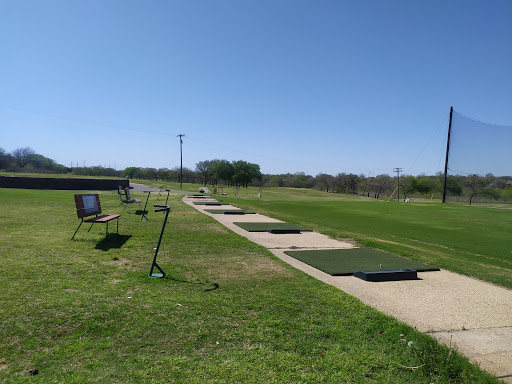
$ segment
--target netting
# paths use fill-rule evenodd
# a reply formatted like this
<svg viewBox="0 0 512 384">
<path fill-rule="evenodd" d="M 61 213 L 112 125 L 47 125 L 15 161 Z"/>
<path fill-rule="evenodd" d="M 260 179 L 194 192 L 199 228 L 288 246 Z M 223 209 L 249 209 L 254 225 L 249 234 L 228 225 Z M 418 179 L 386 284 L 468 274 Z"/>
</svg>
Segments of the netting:
<svg viewBox="0 0 512 384">
<path fill-rule="evenodd" d="M 492 174 L 497 177 L 504 176 L 512 176 L 512 163 L 511 159 L 512 143 L 512 126 L 503 126 L 484 123 L 464 116 L 453 110 L 450 140 L 450 145 L 448 163 L 448 175 L 460 175 L 464 176 L 474 174 L 483 176 L 488 174 Z"/>
</svg>

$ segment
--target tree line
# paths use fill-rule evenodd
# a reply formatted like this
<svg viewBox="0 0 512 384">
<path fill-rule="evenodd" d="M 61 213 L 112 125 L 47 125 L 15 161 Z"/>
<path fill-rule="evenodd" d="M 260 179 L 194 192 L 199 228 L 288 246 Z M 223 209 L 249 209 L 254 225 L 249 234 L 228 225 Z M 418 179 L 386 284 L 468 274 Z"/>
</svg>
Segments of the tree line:
<svg viewBox="0 0 512 384">
<path fill-rule="evenodd" d="M 162 168 L 129 167 L 123 170 L 118 170 L 108 167 L 97 166 L 68 168 L 57 163 L 53 160 L 39 154 L 29 147 L 23 147 L 8 153 L 0 147 L 0 169 L 17 172 L 38 172 L 70 174 L 85 176 L 123 177 L 135 179 L 176 182 L 190 183 L 215 186 L 220 185 L 248 188 L 248 186 L 267 187 L 311 188 L 330 193 L 356 194 L 377 199 L 392 196 L 405 200 L 414 197 L 428 197 L 441 198 L 443 189 L 444 176 L 441 172 L 433 176 L 423 175 L 416 176 L 404 175 L 398 178 L 385 174 L 370 177 L 362 174 L 340 173 L 333 175 L 322 173 L 312 176 L 301 172 L 281 174 L 262 174 L 259 165 L 240 160 L 232 161 L 218 159 L 199 161 L 194 170 L 186 167 Z M 484 176 L 474 175 L 448 175 L 447 180 L 447 194 L 449 198 L 467 200 L 471 204 L 475 198 L 483 200 L 512 201 L 512 176 L 496 177 L 490 174 Z"/>
<path fill-rule="evenodd" d="M 67 173 L 67 168 L 51 159 L 36 153 L 31 147 L 22 147 L 16 149 L 10 153 L 6 152 L 3 148 L 0 148 L 0 169 L 5 169 L 14 172 L 29 172 L 63 173 Z"/>
</svg>

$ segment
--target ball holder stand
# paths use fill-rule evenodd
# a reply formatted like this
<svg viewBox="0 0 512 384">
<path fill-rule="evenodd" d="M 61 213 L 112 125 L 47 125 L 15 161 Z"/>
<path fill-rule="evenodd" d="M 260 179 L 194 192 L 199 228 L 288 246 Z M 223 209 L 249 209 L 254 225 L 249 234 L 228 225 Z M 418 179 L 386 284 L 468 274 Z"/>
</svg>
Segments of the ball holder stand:
<svg viewBox="0 0 512 384">
<path fill-rule="evenodd" d="M 170 206 L 166 205 L 158 205 L 157 204 L 153 205 L 159 209 L 155 209 L 155 212 L 165 212 L 165 217 L 163 223 L 161 232 L 157 246 L 155 252 L 151 268 L 149 273 L 149 277 L 157 277 L 162 278 L 166 275 L 162 268 L 156 263 L 158 253 L 164 232 L 170 210 Z M 154 268 L 158 269 L 161 273 L 154 272 Z"/>
<path fill-rule="evenodd" d="M 142 212 L 141 221 L 144 221 L 144 218 L 149 221 L 148 217 L 146 215 L 147 211 L 146 210 L 150 195 L 151 195 L 151 191 L 144 191 L 142 192 L 147 193 L 147 197 L 146 201 L 145 206 Z"/>
</svg>

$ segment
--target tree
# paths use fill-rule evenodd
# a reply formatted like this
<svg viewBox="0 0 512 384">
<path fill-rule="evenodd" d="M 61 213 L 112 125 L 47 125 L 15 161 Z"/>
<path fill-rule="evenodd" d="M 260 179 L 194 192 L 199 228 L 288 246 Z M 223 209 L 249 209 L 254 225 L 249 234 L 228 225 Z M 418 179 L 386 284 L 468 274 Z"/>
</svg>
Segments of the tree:
<svg viewBox="0 0 512 384">
<path fill-rule="evenodd" d="M 326 190 L 324 191 L 329 192 L 329 188 L 331 184 L 333 177 L 333 176 L 323 173 L 321 173 L 316 176 L 317 185 L 320 190 L 321 191 Z"/>
<path fill-rule="evenodd" d="M 475 174 L 473 174 L 466 177 L 464 182 L 464 186 L 468 189 L 469 195 L 469 205 L 471 205 L 473 197 L 483 194 L 486 186 L 488 185 L 487 179 Z"/>
<path fill-rule="evenodd" d="M 203 184 L 205 187 L 212 178 L 213 178 L 214 174 L 214 161 L 210 160 L 204 160 L 206 161 L 201 161 L 197 163 L 196 164 L 196 172 L 200 173 L 202 175 L 203 179 Z"/>
<path fill-rule="evenodd" d="M 167 168 L 159 168 L 157 171 L 157 178 L 164 181 L 170 181 L 171 179 L 171 171 Z"/>
<path fill-rule="evenodd" d="M 347 174 L 345 173 L 338 173 L 334 178 L 333 182 L 333 186 L 335 190 L 339 193 L 346 189 L 348 185 L 349 179 Z"/>
<path fill-rule="evenodd" d="M 416 189 L 419 193 L 424 194 L 430 194 L 433 189 L 433 182 L 431 178 L 424 175 L 420 176 L 418 176 L 416 182 Z"/>
<path fill-rule="evenodd" d="M 402 187 L 402 191 L 404 195 L 404 202 L 407 198 L 407 195 L 412 194 L 416 189 L 417 184 L 416 179 L 415 177 L 410 175 L 408 176 L 404 175 L 400 180 L 400 186 Z"/>
<path fill-rule="evenodd" d="M 21 147 L 23 148 L 18 148 L 13 151 L 12 155 L 17 165 L 22 168 L 29 163 L 30 156 L 35 155 L 35 151 L 32 148 L 28 147 Z"/>
<path fill-rule="evenodd" d="M 282 187 L 285 185 L 285 181 L 283 175 L 273 175 L 270 179 L 269 185 L 273 187 Z"/>
<path fill-rule="evenodd" d="M 14 159 L 13 159 L 12 155 L 11 155 L 4 150 L 4 149 L 0 147 L 0 169 L 3 169 L 8 167 Z"/>
<path fill-rule="evenodd" d="M 261 180 L 262 176 L 260 170 L 259 165 L 250 163 L 240 160 L 232 162 L 233 175 L 232 173 L 232 183 L 236 186 L 242 186 L 247 188 L 249 183 L 254 179 Z"/>
<path fill-rule="evenodd" d="M 359 181 L 360 181 L 360 176 L 353 174 L 349 174 L 348 176 L 349 178 L 348 183 L 348 187 L 351 189 L 352 193 L 352 194 L 356 194 Z"/>
<path fill-rule="evenodd" d="M 125 169 L 122 173 L 122 175 L 123 177 L 134 178 L 137 173 L 140 169 L 139 167 L 127 167 L 129 168 L 125 168 Z"/>
<path fill-rule="evenodd" d="M 382 193 L 390 188 L 392 180 L 390 176 L 385 174 L 375 176 L 372 181 L 369 184 L 370 188 L 374 191 L 374 198 L 379 199 L 381 193 Z"/>
<path fill-rule="evenodd" d="M 217 184 L 218 179 L 225 181 L 223 182 L 229 185 L 232 185 L 232 179 L 234 172 L 232 164 L 229 161 L 225 160 L 215 160 L 214 169 L 214 177 Z"/>
</svg>

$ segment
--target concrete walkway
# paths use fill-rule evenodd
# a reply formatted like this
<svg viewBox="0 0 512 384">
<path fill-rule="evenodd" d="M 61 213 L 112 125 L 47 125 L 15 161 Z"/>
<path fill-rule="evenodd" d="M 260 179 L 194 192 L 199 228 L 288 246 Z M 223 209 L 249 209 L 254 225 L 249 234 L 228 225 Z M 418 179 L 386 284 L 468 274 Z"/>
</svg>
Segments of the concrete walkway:
<svg viewBox="0 0 512 384">
<path fill-rule="evenodd" d="M 203 213 L 212 217 L 233 231 L 267 248 L 279 258 L 298 269 L 318 279 L 334 286 L 359 299 L 365 303 L 415 328 L 421 332 L 428 333 L 446 345 L 456 346 L 459 351 L 481 367 L 505 381 L 512 384 L 512 291 L 498 286 L 444 270 L 437 272 L 418 272 L 419 280 L 375 283 L 367 282 L 351 276 L 332 276 L 286 255 L 285 251 L 295 249 L 314 249 L 353 248 L 351 244 L 336 240 L 315 232 L 304 232 L 300 234 L 273 234 L 265 232 L 248 232 L 232 223 L 241 221 L 256 222 L 277 222 L 279 221 L 259 214 L 237 215 L 214 214 L 204 211 L 208 209 L 239 209 L 226 204 L 221 207 L 202 205 L 194 205 L 193 201 L 216 201 L 212 199 L 196 199 L 185 196 L 183 201 Z"/>
</svg>

